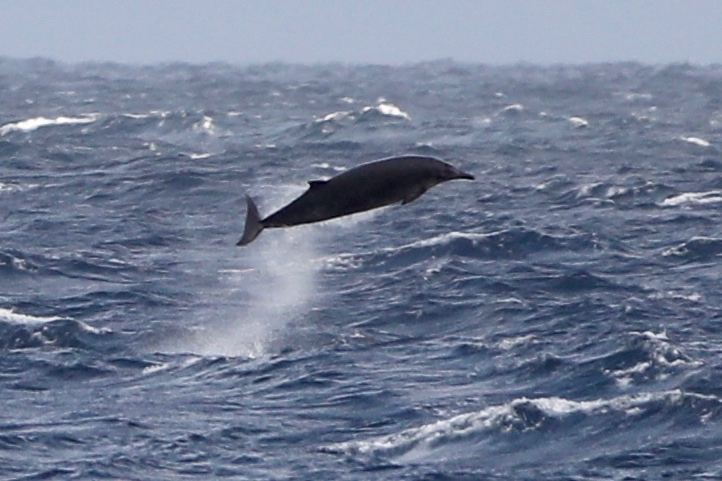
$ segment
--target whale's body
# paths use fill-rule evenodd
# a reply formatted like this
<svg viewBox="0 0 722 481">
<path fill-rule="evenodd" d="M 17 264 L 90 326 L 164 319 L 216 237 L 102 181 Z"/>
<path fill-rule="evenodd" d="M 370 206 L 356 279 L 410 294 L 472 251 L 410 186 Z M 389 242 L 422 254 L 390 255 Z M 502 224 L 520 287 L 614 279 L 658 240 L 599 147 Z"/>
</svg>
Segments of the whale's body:
<svg viewBox="0 0 722 481">
<path fill-rule="evenodd" d="M 246 196 L 248 211 L 243 235 L 237 245 L 241 246 L 252 242 L 264 228 L 288 227 L 317 222 L 374 209 L 399 202 L 405 204 L 414 200 L 435 185 L 452 179 L 465 179 L 474 180 L 473 176 L 460 170 L 449 164 L 433 157 L 413 156 L 404 156 L 384 159 L 361 165 L 344 172 L 328 180 L 310 181 L 308 190 L 289 204 L 262 220 L 252 199 Z"/>
</svg>

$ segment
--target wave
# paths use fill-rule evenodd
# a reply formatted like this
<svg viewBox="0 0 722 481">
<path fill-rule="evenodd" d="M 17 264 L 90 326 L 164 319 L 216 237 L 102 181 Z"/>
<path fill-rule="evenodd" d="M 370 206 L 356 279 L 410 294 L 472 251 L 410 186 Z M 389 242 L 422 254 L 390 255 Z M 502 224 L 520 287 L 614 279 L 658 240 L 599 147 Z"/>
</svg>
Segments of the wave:
<svg viewBox="0 0 722 481">
<path fill-rule="evenodd" d="M 708 141 L 702 138 L 693 136 L 688 136 L 690 137 L 681 137 L 681 140 L 694 145 L 701 147 L 710 147 L 711 143 Z"/>
<path fill-rule="evenodd" d="M 687 205 L 702 205 L 722 202 L 722 191 L 714 190 L 716 191 L 702 192 L 689 192 L 680 194 L 666 198 L 660 202 L 660 205 L 664 207 L 675 207 Z"/>
<path fill-rule="evenodd" d="M 37 264 L 19 253 L 15 252 L 0 251 L 0 273 L 6 275 L 15 274 L 32 273 L 38 271 L 39 268 Z"/>
<path fill-rule="evenodd" d="M 480 455 L 480 449 L 492 453 L 500 449 L 496 444 L 503 444 L 503 438 L 519 437 L 539 440 L 539 435 L 554 435 L 548 442 L 565 443 L 564 456 L 570 456 L 575 444 L 566 440 L 564 435 L 589 440 L 576 444 L 590 455 L 595 437 L 608 431 L 637 429 L 632 421 L 652 417 L 674 418 L 675 413 L 683 410 L 687 423 L 691 412 L 701 422 L 712 415 L 719 415 L 722 411 L 722 402 L 718 397 L 674 390 L 660 392 L 624 395 L 607 399 L 573 400 L 560 397 L 518 398 L 504 404 L 493 405 L 477 411 L 462 414 L 380 437 L 336 443 L 321 447 L 321 452 L 347 456 L 361 462 L 405 464 L 422 464 L 443 461 L 459 461 Z M 526 461 L 534 455 L 525 449 L 525 443 L 517 439 L 515 446 Z M 535 449 L 543 450 L 545 442 L 534 442 Z M 488 458 L 490 464 L 504 463 L 510 460 L 496 460 Z M 586 426 L 582 431 L 577 427 L 581 424 Z"/>
<path fill-rule="evenodd" d="M 0 349 L 24 349 L 38 347 L 50 344 L 59 347 L 72 347 L 87 348 L 96 343 L 92 338 L 104 337 L 112 331 L 104 329 L 98 329 L 80 321 L 54 316 L 36 316 L 18 313 L 11 309 L 0 308 Z"/>
<path fill-rule="evenodd" d="M 576 116 L 568 117 L 568 121 L 571 126 L 578 129 L 581 128 L 585 128 L 589 126 L 589 122 L 587 119 L 580 117 Z"/>
<path fill-rule="evenodd" d="M 227 134 L 226 128 L 219 126 L 219 117 L 203 111 L 170 110 L 152 110 L 145 113 L 124 113 L 105 116 L 98 128 L 106 135 L 121 135 L 125 137 L 132 134 L 149 141 L 149 145 L 153 145 L 157 147 L 160 142 L 167 142 L 176 146 L 180 145 L 188 148 L 197 147 L 197 143 L 222 137 Z M 225 119 L 234 117 L 228 114 Z M 220 120 L 225 120 L 222 116 Z"/>
<path fill-rule="evenodd" d="M 53 316 L 47 317 L 39 317 L 17 313 L 10 309 L 0 308 L 0 322 L 8 324 L 30 326 L 39 325 L 58 320 L 61 318 Z"/>
<path fill-rule="evenodd" d="M 545 253 L 578 251 L 596 248 L 596 241 L 592 235 L 575 233 L 564 235 L 554 235 L 527 228 L 512 228 L 490 233 L 450 232 L 397 247 L 386 248 L 374 253 L 342 255 L 330 260 L 328 264 L 330 268 L 339 267 L 359 268 L 366 265 L 386 270 L 391 266 L 402 264 L 409 264 L 428 259 L 465 257 L 484 260 L 507 259 L 522 259 L 534 255 L 541 255 Z"/>
<path fill-rule="evenodd" d="M 662 254 L 665 257 L 676 259 L 686 262 L 699 262 L 715 260 L 719 259 L 722 255 L 722 239 L 718 238 L 704 237 L 695 237 L 674 247 L 665 250 Z"/>
<path fill-rule="evenodd" d="M 626 388 L 632 384 L 639 384 L 652 380 L 662 380 L 671 375 L 673 371 L 680 369 L 698 367 L 702 362 L 696 361 L 672 344 L 665 333 L 648 332 L 634 332 L 630 334 L 630 339 L 624 348 L 604 358 L 602 372 L 606 375 L 612 377 L 620 387 Z"/>
<path fill-rule="evenodd" d="M 506 116 L 517 116 L 521 114 L 526 112 L 525 106 L 519 103 L 514 103 L 516 104 L 511 104 L 504 107 L 497 112 L 497 115 Z"/>
<path fill-rule="evenodd" d="M 600 182 L 578 185 L 563 177 L 557 177 L 537 187 L 538 190 L 550 195 L 555 202 L 565 207 L 576 207 L 584 205 L 614 206 L 621 207 L 653 207 L 657 205 L 673 192 L 672 188 L 664 184 L 640 180 L 628 185 L 622 185 L 612 182 Z"/>
<path fill-rule="evenodd" d="M 377 105 L 373 106 L 367 106 L 361 109 L 360 115 L 361 113 L 360 119 L 369 118 L 389 118 L 410 121 L 411 119 L 410 115 L 406 112 L 402 110 L 397 106 L 382 99 L 381 99 Z"/>
<path fill-rule="evenodd" d="M 363 131 L 357 133 L 367 138 L 369 129 L 374 130 L 380 127 L 391 127 L 397 125 L 404 125 L 411 121 L 410 115 L 395 104 L 389 102 L 381 98 L 376 105 L 365 106 L 357 110 L 345 110 L 332 112 L 312 121 L 290 129 L 285 132 L 284 136 L 290 134 L 303 140 L 324 140 L 338 133 L 348 131 L 353 132 L 355 128 L 363 127 Z"/>
<path fill-rule="evenodd" d="M 21 186 L 15 183 L 6 183 L 0 182 L 0 194 L 8 194 L 22 190 Z"/>
<path fill-rule="evenodd" d="M 4 136 L 11 132 L 18 132 L 27 133 L 32 132 L 40 128 L 52 126 L 77 125 L 87 124 L 95 122 L 100 116 L 94 113 L 85 115 L 78 117 L 72 117 L 60 116 L 55 118 L 37 117 L 7 124 L 0 126 L 0 136 Z"/>
<path fill-rule="evenodd" d="M 108 252 L 79 250 L 65 255 L 49 255 L 27 254 L 15 251 L 0 251 L 0 274 L 11 275 L 30 275 L 57 276 L 72 279 L 83 279 L 107 282 L 125 282 L 127 277 L 136 272 L 136 267 L 122 260 L 115 255 L 108 256 Z M 123 245 L 132 245 L 138 239 L 127 239 Z M 152 239 L 145 240 L 145 245 L 153 245 Z M 107 242 L 105 247 L 113 247 L 112 242 Z"/>
<path fill-rule="evenodd" d="M 560 126 L 569 127 L 573 129 L 586 129 L 591 125 L 587 118 L 577 115 L 554 114 L 543 110 L 531 109 L 521 103 L 514 103 L 504 106 L 493 113 L 492 117 L 487 117 L 482 123 L 487 125 L 495 119 L 499 120 L 528 121 L 534 122 L 537 121 L 543 121 L 546 123 L 553 123 Z"/>
</svg>

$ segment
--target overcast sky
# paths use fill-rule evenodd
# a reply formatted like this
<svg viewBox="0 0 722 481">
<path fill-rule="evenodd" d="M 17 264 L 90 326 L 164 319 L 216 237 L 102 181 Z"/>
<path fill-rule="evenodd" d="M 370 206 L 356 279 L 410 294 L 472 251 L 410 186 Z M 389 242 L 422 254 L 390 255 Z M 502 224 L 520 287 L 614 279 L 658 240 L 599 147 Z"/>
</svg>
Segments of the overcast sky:
<svg viewBox="0 0 722 481">
<path fill-rule="evenodd" d="M 148 64 L 171 61 L 201 62 L 220 61 L 243 64 L 278 61 L 298 63 L 333 62 L 398 64 L 450 57 L 459 61 L 499 64 L 526 62 L 545 64 L 633 60 L 648 63 L 688 62 L 705 64 L 722 62 L 722 0 L 16 0 L 0 0 L 0 55 L 17 58 L 39 56 L 69 62 L 93 60 Z"/>
</svg>

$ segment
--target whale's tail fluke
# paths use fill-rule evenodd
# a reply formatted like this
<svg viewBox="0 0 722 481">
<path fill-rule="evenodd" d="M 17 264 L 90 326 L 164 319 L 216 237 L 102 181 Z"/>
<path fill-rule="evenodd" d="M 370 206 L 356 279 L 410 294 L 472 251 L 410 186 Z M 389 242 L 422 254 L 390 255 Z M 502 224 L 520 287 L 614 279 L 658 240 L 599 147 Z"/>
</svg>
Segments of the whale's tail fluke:
<svg viewBox="0 0 722 481">
<path fill-rule="evenodd" d="M 250 196 L 246 196 L 247 206 L 247 215 L 243 235 L 242 237 L 236 245 L 239 246 L 243 246 L 248 244 L 254 240 L 261 232 L 264 228 L 261 222 L 261 219 L 257 208 Z"/>
</svg>

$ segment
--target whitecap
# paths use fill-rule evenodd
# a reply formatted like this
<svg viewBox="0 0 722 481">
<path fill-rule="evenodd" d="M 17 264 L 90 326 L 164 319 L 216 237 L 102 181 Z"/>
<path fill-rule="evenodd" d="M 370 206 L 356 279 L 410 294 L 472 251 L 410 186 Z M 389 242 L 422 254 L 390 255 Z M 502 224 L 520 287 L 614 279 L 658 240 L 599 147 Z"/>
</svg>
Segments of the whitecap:
<svg viewBox="0 0 722 481">
<path fill-rule="evenodd" d="M 698 236 L 694 236 L 690 240 L 664 250 L 661 255 L 664 257 L 676 257 L 684 259 L 717 259 L 720 255 L 722 243 L 722 239 L 712 237 Z"/>
<path fill-rule="evenodd" d="M 209 153 L 187 153 L 188 157 L 192 160 L 200 160 L 208 158 L 214 155 L 215 154 Z"/>
<path fill-rule="evenodd" d="M 386 116 L 400 118 L 407 120 L 411 120 L 410 115 L 401 109 L 397 106 L 388 102 L 382 101 L 376 106 L 367 106 L 362 109 L 362 114 L 374 111 Z"/>
<path fill-rule="evenodd" d="M 74 324 L 81 330 L 88 333 L 98 335 L 112 333 L 112 329 L 106 327 L 102 328 L 98 328 L 81 321 L 73 320 Z"/>
<path fill-rule="evenodd" d="M 568 120 L 572 127 L 577 128 L 584 128 L 589 126 L 589 122 L 585 119 L 581 117 L 573 116 L 568 119 Z"/>
<path fill-rule="evenodd" d="M 394 247 L 383 249 L 388 252 L 417 248 L 432 247 L 442 245 L 446 245 L 457 239 L 465 239 L 474 242 L 487 239 L 495 235 L 499 234 L 499 232 L 487 233 L 483 234 L 464 232 L 451 231 L 427 239 L 423 239 L 398 247 Z"/>
<path fill-rule="evenodd" d="M 19 186 L 15 184 L 9 184 L 1 182 L 0 183 L 0 194 L 5 193 L 12 193 L 20 190 Z"/>
<path fill-rule="evenodd" d="M 17 122 L 6 124 L 0 127 L 0 137 L 12 132 L 17 131 L 27 133 L 34 131 L 40 128 L 50 126 L 65 125 L 86 124 L 91 123 L 97 120 L 99 114 L 88 114 L 80 117 L 72 117 L 60 116 L 53 119 L 44 117 L 37 117 L 24 120 Z"/>
<path fill-rule="evenodd" d="M 329 163 L 325 162 L 321 162 L 319 163 L 314 163 L 310 165 L 313 167 L 321 168 L 323 169 L 327 169 L 331 168 L 331 165 Z"/>
<path fill-rule="evenodd" d="M 499 113 L 502 114 L 518 114 L 524 111 L 525 107 L 521 104 L 520 103 L 516 103 L 507 106 L 501 109 Z"/>
<path fill-rule="evenodd" d="M 25 259 L 14 256 L 6 252 L 0 252 L 0 266 L 8 266 L 16 270 L 21 271 L 32 272 L 36 270 L 36 267 L 29 263 Z"/>
<path fill-rule="evenodd" d="M 410 116 L 405 112 L 400 109 L 400 108 L 393 104 L 387 103 L 382 103 L 377 106 L 377 110 L 383 114 L 389 116 L 399 117 L 405 119 L 410 120 Z"/>
<path fill-rule="evenodd" d="M 658 118 L 657 114 L 657 110 L 658 110 L 656 106 L 652 106 L 644 111 L 633 111 L 631 114 L 634 119 L 640 122 L 656 122 Z"/>
<path fill-rule="evenodd" d="M 669 299 L 687 301 L 697 303 L 703 300 L 703 297 L 701 293 L 693 291 L 691 292 L 669 290 L 667 291 L 654 293 L 649 297 L 654 300 Z M 662 252 L 662 256 L 665 257 L 684 255 L 687 250 L 686 243 L 684 243 L 680 246 L 668 249 Z"/>
<path fill-rule="evenodd" d="M 184 358 L 177 362 L 159 362 L 153 363 L 141 370 L 143 375 L 152 375 L 174 369 L 182 370 L 191 367 L 204 359 L 200 356 L 189 355 L 191 356 Z"/>
<path fill-rule="evenodd" d="M 153 117 L 158 117 L 164 119 L 173 113 L 171 111 L 159 110 L 152 110 L 147 113 L 134 113 L 130 112 L 121 114 L 124 118 L 135 119 L 141 120 Z"/>
<path fill-rule="evenodd" d="M 150 115 L 152 114 L 139 114 L 129 113 L 125 113 L 121 115 L 126 118 L 135 119 L 146 119 L 152 116 Z"/>
<path fill-rule="evenodd" d="M 648 101 L 652 100 L 653 96 L 651 93 L 643 93 L 631 92 L 624 95 L 625 100 L 632 101 L 642 100 L 643 101 Z"/>
<path fill-rule="evenodd" d="M 533 429 L 542 421 L 536 420 L 537 416 L 528 416 L 529 411 L 535 411 L 547 418 L 562 419 L 573 414 L 594 415 L 603 415 L 610 412 L 618 412 L 628 416 L 637 415 L 649 410 L 656 411 L 658 403 L 677 405 L 689 397 L 720 403 L 717 397 L 683 392 L 679 390 L 670 390 L 665 392 L 625 395 L 610 399 L 581 400 L 577 401 L 559 397 L 529 398 L 523 397 L 501 405 L 490 406 L 478 411 L 461 414 L 424 425 L 403 430 L 389 435 L 362 440 L 347 441 L 326 446 L 322 450 L 329 453 L 357 456 L 390 456 L 401 461 L 412 461 L 419 458 L 415 453 L 427 453 L 435 447 L 483 433 L 490 430 L 524 430 Z"/>
<path fill-rule="evenodd" d="M 82 331 L 92 334 L 98 335 L 113 332 L 108 328 L 97 328 L 83 322 L 61 317 L 53 316 L 35 316 L 17 313 L 10 309 L 0 308 L 0 322 L 4 322 L 11 324 L 31 327 L 36 326 L 42 326 L 57 321 L 66 321 L 70 322 Z M 36 335 L 40 336 L 42 331 L 37 331 Z"/>
<path fill-rule="evenodd" d="M 688 136 L 690 137 L 681 137 L 681 140 L 701 147 L 708 147 L 712 144 L 710 142 L 702 138 L 693 136 Z"/>
<path fill-rule="evenodd" d="M 668 207 L 674 207 L 686 204 L 705 204 L 718 203 L 722 202 L 722 191 L 711 191 L 707 192 L 689 192 L 666 198 L 660 204 L 661 206 Z"/>
<path fill-rule="evenodd" d="M 536 342 L 535 336 L 531 334 L 515 337 L 511 337 L 502 339 L 498 344 L 499 348 L 506 351 L 514 348 L 518 346 L 525 345 Z M 518 299 L 514 299 L 513 302 L 518 303 L 522 303 Z"/>
<path fill-rule="evenodd" d="M 352 113 L 348 111 L 339 111 L 335 112 L 328 114 L 322 118 L 313 120 L 319 124 L 320 123 L 336 121 L 339 121 L 349 116 Z"/>
<path fill-rule="evenodd" d="M 212 117 L 204 115 L 202 119 L 194 124 L 193 127 L 194 130 L 203 133 L 211 135 L 215 134 L 217 129 L 213 121 Z"/>
<path fill-rule="evenodd" d="M 665 331 L 658 333 L 650 331 L 643 332 L 632 332 L 631 335 L 642 342 L 642 348 L 647 355 L 634 365 L 621 369 L 605 369 L 604 374 L 613 377 L 620 387 L 629 387 L 636 378 L 654 377 L 659 380 L 668 378 L 670 368 L 689 367 L 696 367 L 701 365 L 702 363 L 691 358 L 671 343 Z"/>
<path fill-rule="evenodd" d="M 39 325 L 55 321 L 62 319 L 54 316 L 48 317 L 39 317 L 17 313 L 10 309 L 0 308 L 0 321 L 11 324 L 22 325 Z"/>
</svg>

